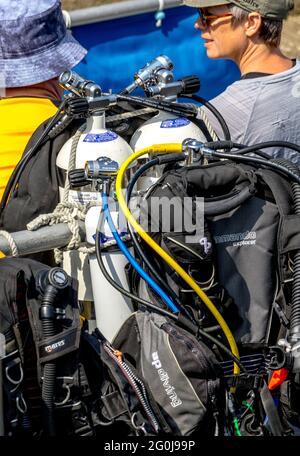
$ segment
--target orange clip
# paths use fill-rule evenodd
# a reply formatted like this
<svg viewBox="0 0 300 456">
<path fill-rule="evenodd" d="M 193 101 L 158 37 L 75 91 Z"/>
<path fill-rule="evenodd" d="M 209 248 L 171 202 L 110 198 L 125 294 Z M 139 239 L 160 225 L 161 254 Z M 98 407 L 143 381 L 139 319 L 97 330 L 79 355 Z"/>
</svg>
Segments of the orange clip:
<svg viewBox="0 0 300 456">
<path fill-rule="evenodd" d="M 284 368 L 274 371 L 268 385 L 268 389 L 271 391 L 275 390 L 277 388 L 287 379 L 289 371 L 285 368 Z"/>
<path fill-rule="evenodd" d="M 119 362 L 122 362 L 122 352 L 118 351 L 119 350 L 114 350 L 114 354 L 118 359 Z"/>
</svg>

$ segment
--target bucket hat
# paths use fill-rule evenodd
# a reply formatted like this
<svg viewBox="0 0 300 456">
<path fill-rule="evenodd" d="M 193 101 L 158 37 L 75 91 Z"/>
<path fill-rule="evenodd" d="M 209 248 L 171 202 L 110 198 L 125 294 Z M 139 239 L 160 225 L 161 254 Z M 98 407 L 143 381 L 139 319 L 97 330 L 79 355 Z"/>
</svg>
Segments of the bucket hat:
<svg viewBox="0 0 300 456">
<path fill-rule="evenodd" d="M 182 0 L 184 5 L 197 7 L 204 8 L 221 5 L 228 4 L 234 4 L 239 7 L 248 11 L 251 12 L 255 11 L 260 13 L 262 17 L 278 20 L 285 19 L 290 11 L 294 8 L 294 0 L 232 0 L 228 1 L 224 0 Z"/>
<path fill-rule="evenodd" d="M 83 59 L 87 52 L 75 39 L 65 25 L 60 0 L 0 0 L 0 87 L 22 87 L 43 82 L 58 76 L 62 71 L 72 68 Z"/>
</svg>

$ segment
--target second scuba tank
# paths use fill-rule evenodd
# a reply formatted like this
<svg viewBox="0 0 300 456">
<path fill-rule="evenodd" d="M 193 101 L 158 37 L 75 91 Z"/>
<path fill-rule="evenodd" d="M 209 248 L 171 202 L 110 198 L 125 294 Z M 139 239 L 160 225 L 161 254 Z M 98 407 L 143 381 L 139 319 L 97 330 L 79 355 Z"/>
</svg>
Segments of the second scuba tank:
<svg viewBox="0 0 300 456">
<path fill-rule="evenodd" d="M 129 298 L 126 298 L 109 283 L 100 270 L 95 253 L 89 256 L 89 260 L 91 279 L 94 301 L 94 306 L 97 326 L 105 337 L 111 342 L 124 322 L 130 315 L 133 311 L 132 305 Z M 101 229 L 102 234 L 101 238 L 102 251 L 101 255 L 105 268 L 113 279 L 119 285 L 128 290 L 126 272 L 127 260 L 123 253 L 119 250 L 114 241 L 114 239 L 106 222 Z M 95 244 L 96 238 L 96 230 L 101 211 L 101 207 L 93 207 L 88 210 L 85 223 L 86 227 L 87 240 L 90 245 Z M 110 212 L 116 226 L 119 224 L 119 212 L 115 206 L 115 210 Z"/>
<path fill-rule="evenodd" d="M 150 147 L 154 144 L 181 143 L 188 138 L 193 138 L 206 143 L 206 138 L 198 126 L 188 119 L 184 117 L 179 117 L 166 112 L 161 111 L 152 118 L 148 120 L 138 128 L 132 137 L 130 144 L 134 152 L 147 147 Z M 156 169 L 152 172 L 139 179 L 138 190 L 147 190 L 160 176 L 159 169 Z"/>
<path fill-rule="evenodd" d="M 110 323 L 115 328 L 120 316 L 122 321 L 128 317 L 132 311 L 130 305 L 124 301 L 123 297 L 113 289 L 102 274 L 96 260 L 95 254 L 89 255 L 76 251 L 64 252 L 63 267 L 67 273 L 78 280 L 78 297 L 92 313 L 91 320 L 96 319 L 97 325 L 108 337 L 114 334 L 114 329 L 109 327 Z M 105 111 L 99 111 L 88 119 L 86 127 L 81 133 L 79 138 L 70 138 L 62 148 L 57 157 L 57 164 L 61 175 L 67 176 L 67 171 L 73 169 L 84 168 L 86 162 L 96 160 L 101 157 L 106 156 L 117 162 L 120 166 L 133 152 L 128 143 L 114 132 L 105 128 Z M 84 205 L 93 202 L 100 205 L 101 199 L 100 194 L 92 184 L 82 188 L 66 190 L 61 186 L 60 191 L 60 201 L 66 201 L 66 191 L 68 192 L 68 202 L 80 203 Z M 121 253 L 112 253 L 106 252 L 104 261 L 109 265 L 109 270 L 113 271 L 114 278 L 118 280 L 126 287 L 124 280 L 124 270 L 127 262 Z M 100 214 L 100 207 L 92 207 L 88 212 L 88 229 L 91 234 L 89 241 L 94 244 L 96 239 L 91 237 L 96 231 L 97 222 Z M 93 308 L 96 312 L 93 317 Z M 106 328 L 102 326 L 105 321 Z"/>
</svg>

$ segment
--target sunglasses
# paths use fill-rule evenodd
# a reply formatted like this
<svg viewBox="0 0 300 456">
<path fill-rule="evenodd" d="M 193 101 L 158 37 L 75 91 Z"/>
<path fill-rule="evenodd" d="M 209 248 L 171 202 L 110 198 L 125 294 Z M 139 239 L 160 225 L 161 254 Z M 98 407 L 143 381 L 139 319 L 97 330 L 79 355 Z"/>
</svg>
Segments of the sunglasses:
<svg viewBox="0 0 300 456">
<path fill-rule="evenodd" d="M 226 13 L 218 15 L 213 15 L 205 14 L 205 13 L 202 8 L 197 8 L 197 9 L 199 16 L 200 19 L 204 27 L 209 27 L 212 23 L 214 21 L 217 19 L 226 17 L 230 17 L 234 14 L 230 13 Z"/>
</svg>

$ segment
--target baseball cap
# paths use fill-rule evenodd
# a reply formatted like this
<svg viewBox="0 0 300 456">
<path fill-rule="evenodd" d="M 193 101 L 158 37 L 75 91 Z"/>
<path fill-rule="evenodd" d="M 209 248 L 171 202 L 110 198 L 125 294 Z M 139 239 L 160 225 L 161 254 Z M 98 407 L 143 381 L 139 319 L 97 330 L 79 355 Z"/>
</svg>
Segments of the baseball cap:
<svg viewBox="0 0 300 456">
<path fill-rule="evenodd" d="M 228 4 L 233 4 L 237 6 L 250 12 L 256 12 L 260 13 L 262 17 L 278 20 L 285 19 L 290 11 L 294 8 L 294 0 L 233 0 L 229 1 L 223 0 L 183 0 L 183 4 L 190 6 L 204 8 L 221 5 Z"/>
</svg>

